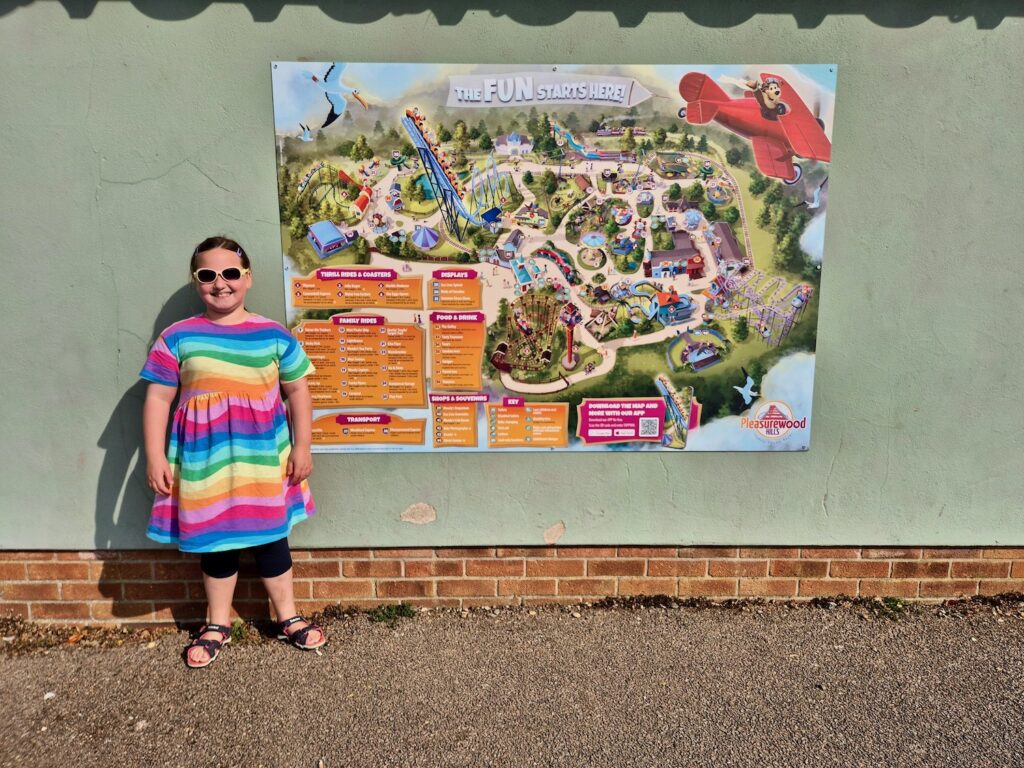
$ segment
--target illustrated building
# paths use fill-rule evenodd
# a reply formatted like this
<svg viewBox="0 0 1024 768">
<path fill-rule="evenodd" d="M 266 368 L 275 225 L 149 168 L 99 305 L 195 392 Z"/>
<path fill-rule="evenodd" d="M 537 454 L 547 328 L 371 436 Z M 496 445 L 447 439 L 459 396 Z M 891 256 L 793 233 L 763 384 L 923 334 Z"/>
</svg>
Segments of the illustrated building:
<svg viewBox="0 0 1024 768">
<path fill-rule="evenodd" d="M 666 211 L 672 213 L 679 213 L 687 210 L 699 208 L 699 204 L 682 197 L 677 200 L 670 199 L 667 192 L 662 194 L 662 204 Z"/>
<path fill-rule="evenodd" d="M 354 230 L 342 231 L 331 221 L 322 220 L 309 226 L 307 238 L 320 258 L 324 259 L 336 252 L 343 250 L 351 245 L 359 236 Z"/>
<path fill-rule="evenodd" d="M 657 319 L 664 325 L 672 325 L 685 322 L 691 317 L 695 310 L 695 306 L 688 296 L 678 294 L 674 289 L 668 292 L 657 292 L 655 298 L 657 305 Z"/>
<path fill-rule="evenodd" d="M 515 218 L 518 223 L 539 228 L 543 228 L 547 226 L 549 215 L 548 211 L 534 202 L 526 204 L 516 212 Z"/>
<path fill-rule="evenodd" d="M 717 221 L 712 224 L 713 237 L 712 242 L 712 251 L 720 265 L 731 263 L 742 263 L 744 256 L 737 242 L 732 228 L 727 222 Z"/>
<path fill-rule="evenodd" d="M 662 278 L 671 278 L 687 272 L 687 265 L 691 258 L 699 255 L 699 251 L 695 248 L 687 233 L 682 231 L 672 232 L 674 248 L 667 251 L 647 252 L 643 261 L 643 269 L 645 277 Z"/>
<path fill-rule="evenodd" d="M 502 253 L 505 259 L 511 259 L 516 255 L 525 239 L 524 233 L 520 229 L 515 229 L 510 232 L 502 244 L 501 242 L 499 249 Z"/>
<path fill-rule="evenodd" d="M 594 187 L 589 177 L 583 174 L 579 174 L 574 177 L 573 181 L 577 187 L 583 194 L 588 195 L 594 193 Z"/>
<path fill-rule="evenodd" d="M 686 263 L 686 273 L 689 279 L 694 280 L 704 277 L 704 268 L 705 266 L 703 257 L 700 255 L 696 255 L 689 258 Z"/>
<path fill-rule="evenodd" d="M 531 152 L 533 148 L 533 144 L 528 136 L 524 136 L 516 132 L 513 132 L 503 136 L 498 137 L 494 143 L 494 150 L 498 155 L 509 156 L 520 156 Z"/>
</svg>

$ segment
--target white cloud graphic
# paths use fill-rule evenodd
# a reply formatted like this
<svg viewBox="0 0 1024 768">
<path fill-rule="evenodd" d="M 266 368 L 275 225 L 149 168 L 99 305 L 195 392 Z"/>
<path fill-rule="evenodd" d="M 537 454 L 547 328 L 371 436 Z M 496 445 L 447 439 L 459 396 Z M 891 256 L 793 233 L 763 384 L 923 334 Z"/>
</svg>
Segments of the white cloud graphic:
<svg viewBox="0 0 1024 768">
<path fill-rule="evenodd" d="M 791 431 L 787 437 L 774 441 L 766 439 L 753 430 L 740 428 L 740 417 L 734 416 L 716 419 L 690 433 L 686 451 L 739 451 L 743 450 L 774 451 L 803 450 L 810 446 L 811 412 L 815 355 L 800 351 L 782 359 L 763 377 L 761 397 L 753 403 L 750 410 L 754 413 L 766 400 L 781 400 L 790 406 L 796 419 L 807 417 L 807 428 Z"/>
</svg>

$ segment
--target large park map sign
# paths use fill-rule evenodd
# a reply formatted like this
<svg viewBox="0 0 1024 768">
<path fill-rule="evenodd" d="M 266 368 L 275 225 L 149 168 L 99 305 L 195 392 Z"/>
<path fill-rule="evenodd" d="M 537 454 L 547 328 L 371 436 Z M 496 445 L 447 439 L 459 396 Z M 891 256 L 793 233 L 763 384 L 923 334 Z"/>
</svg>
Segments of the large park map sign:
<svg viewBox="0 0 1024 768">
<path fill-rule="evenodd" d="M 317 369 L 309 378 L 314 405 L 313 441 L 316 451 L 805 450 L 809 447 L 815 347 L 836 67 L 828 65 L 658 66 L 524 66 L 326 62 L 274 62 L 272 70 L 285 291 L 288 323 Z"/>
</svg>

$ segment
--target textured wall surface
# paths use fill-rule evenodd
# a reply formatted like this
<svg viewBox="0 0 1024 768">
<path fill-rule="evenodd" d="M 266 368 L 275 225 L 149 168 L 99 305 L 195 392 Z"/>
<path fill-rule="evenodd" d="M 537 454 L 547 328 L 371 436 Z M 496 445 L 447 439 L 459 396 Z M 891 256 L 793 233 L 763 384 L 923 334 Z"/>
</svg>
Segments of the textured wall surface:
<svg viewBox="0 0 1024 768">
<path fill-rule="evenodd" d="M 269 61 L 276 59 L 508 62 L 836 62 L 840 65 L 819 331 L 812 448 L 804 454 L 318 456 L 313 486 L 322 514 L 292 535 L 297 546 L 443 546 L 545 544 L 545 531 L 565 525 L 557 544 L 809 544 L 1024 545 L 1021 404 L 1024 163 L 1021 145 L 1024 22 L 1012 4 L 983 3 L 981 15 L 950 18 L 951 4 L 924 2 L 907 14 L 890 4 L 858 3 L 858 13 L 824 13 L 820 3 L 717 3 L 683 14 L 667 3 L 632 3 L 613 15 L 614 4 L 519 4 L 505 12 L 447 3 L 331 4 L 333 16 L 306 4 L 0 3 L 0 212 L 3 401 L 0 452 L 0 548 L 140 548 L 150 501 L 138 463 L 143 389 L 135 377 L 154 333 L 199 307 L 184 286 L 190 249 L 199 237 L 222 230 L 240 237 L 255 256 L 254 309 L 283 320 Z M 437 510 L 433 523 L 403 521 L 403 511 L 421 502 Z"/>
</svg>

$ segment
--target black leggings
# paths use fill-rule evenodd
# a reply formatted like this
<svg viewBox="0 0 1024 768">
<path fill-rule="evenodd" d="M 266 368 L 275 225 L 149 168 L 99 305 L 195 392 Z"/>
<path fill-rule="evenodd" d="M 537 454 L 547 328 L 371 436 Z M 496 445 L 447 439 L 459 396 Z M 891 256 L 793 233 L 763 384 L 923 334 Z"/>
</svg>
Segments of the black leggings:
<svg viewBox="0 0 1024 768">
<path fill-rule="evenodd" d="M 240 554 L 244 551 L 251 551 L 254 556 L 258 573 L 263 578 L 273 578 L 286 572 L 293 566 L 287 536 L 276 541 L 242 550 L 232 550 L 201 553 L 200 564 L 203 573 L 214 578 L 228 578 L 238 573 Z"/>
</svg>

